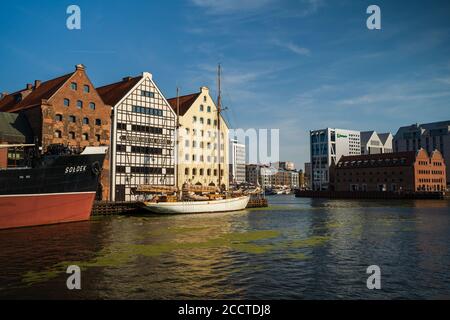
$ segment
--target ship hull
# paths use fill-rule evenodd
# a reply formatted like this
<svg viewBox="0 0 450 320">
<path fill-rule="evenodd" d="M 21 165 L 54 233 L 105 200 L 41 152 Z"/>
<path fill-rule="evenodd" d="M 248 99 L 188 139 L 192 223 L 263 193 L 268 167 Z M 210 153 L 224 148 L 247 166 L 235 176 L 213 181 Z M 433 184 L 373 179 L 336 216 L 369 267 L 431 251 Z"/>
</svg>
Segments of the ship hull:
<svg viewBox="0 0 450 320">
<path fill-rule="evenodd" d="M 238 211 L 243 210 L 247 207 L 250 197 L 245 196 L 236 198 L 220 200 L 204 201 L 176 202 L 147 203 L 145 203 L 143 208 L 154 213 L 163 214 L 189 214 L 204 213 L 227 212 Z"/>
<path fill-rule="evenodd" d="M 98 185 L 102 166 L 106 153 L 89 153 L 90 147 L 86 153 L 74 155 L 60 155 L 44 156 L 32 167 L 0 169 L 0 229 L 35 226 L 89 220 Z"/>
<path fill-rule="evenodd" d="M 84 192 L 82 193 L 49 194 L 33 195 L 16 195 L 0 196 L 0 229 L 16 228 L 23 227 L 45 225 L 89 220 L 92 206 L 95 196 L 95 192 Z"/>
</svg>

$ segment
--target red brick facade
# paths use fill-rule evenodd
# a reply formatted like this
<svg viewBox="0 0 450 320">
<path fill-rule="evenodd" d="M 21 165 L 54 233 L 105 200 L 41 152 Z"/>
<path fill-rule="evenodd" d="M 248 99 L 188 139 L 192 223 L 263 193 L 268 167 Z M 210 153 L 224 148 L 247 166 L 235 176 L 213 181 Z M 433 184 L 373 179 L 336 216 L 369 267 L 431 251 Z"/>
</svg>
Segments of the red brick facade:
<svg viewBox="0 0 450 320">
<path fill-rule="evenodd" d="M 424 149 L 420 149 L 419 151 L 355 156 L 346 156 L 341 158 L 337 165 L 330 169 L 330 175 L 332 175 L 331 184 L 334 191 L 365 191 L 369 192 L 373 191 L 408 192 L 430 192 L 445 191 L 446 187 L 445 165 L 443 157 L 439 151 L 434 151 L 430 157 Z"/>
<path fill-rule="evenodd" d="M 34 86 L 28 85 L 26 89 L 10 95 L 0 101 L 0 111 L 14 112 L 25 114 L 33 131 L 44 151 L 50 144 L 62 144 L 79 149 L 89 146 L 110 145 L 111 117 L 111 108 L 104 103 L 86 74 L 84 66 L 77 65 L 75 71 L 70 74 L 44 82 L 36 81 Z M 107 200 L 109 196 L 109 161 L 106 157 L 101 179 L 101 192 L 103 200 Z"/>
</svg>

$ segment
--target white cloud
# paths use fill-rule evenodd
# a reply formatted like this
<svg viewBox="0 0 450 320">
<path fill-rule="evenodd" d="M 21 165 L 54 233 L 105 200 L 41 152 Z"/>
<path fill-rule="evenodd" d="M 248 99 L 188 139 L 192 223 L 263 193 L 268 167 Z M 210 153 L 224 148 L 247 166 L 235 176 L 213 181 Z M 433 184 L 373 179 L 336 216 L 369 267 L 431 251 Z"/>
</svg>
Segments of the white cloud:
<svg viewBox="0 0 450 320">
<path fill-rule="evenodd" d="M 254 10 L 262 8 L 274 0 L 191 0 L 192 3 L 197 6 L 203 8 L 213 14 L 227 14 L 242 11 Z"/>
</svg>

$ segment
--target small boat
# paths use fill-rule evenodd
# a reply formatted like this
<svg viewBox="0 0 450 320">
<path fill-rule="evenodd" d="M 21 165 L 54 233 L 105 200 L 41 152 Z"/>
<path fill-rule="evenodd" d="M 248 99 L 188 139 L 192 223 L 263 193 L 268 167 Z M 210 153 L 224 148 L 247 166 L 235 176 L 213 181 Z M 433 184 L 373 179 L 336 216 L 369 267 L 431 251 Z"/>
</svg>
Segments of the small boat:
<svg viewBox="0 0 450 320">
<path fill-rule="evenodd" d="M 247 206 L 251 196 L 242 196 L 228 199 L 205 201 L 194 201 L 162 202 L 144 202 L 143 208 L 154 213 L 167 214 L 180 214 L 203 213 L 208 213 L 227 212 L 244 210 Z"/>
</svg>

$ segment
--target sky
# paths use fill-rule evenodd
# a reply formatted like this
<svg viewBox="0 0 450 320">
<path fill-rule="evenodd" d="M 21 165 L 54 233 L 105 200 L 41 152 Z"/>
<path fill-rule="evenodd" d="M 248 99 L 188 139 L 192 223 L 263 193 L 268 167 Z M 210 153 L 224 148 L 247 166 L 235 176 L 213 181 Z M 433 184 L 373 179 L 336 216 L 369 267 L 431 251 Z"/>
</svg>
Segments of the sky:
<svg viewBox="0 0 450 320">
<path fill-rule="evenodd" d="M 116 1 L 93 0 L 85 1 L 6 1 L 2 0 L 0 8 L 0 92 L 14 92 L 37 79 L 46 80 L 74 71 L 74 64 L 84 63 L 91 81 L 97 86 L 116 82 L 129 75 L 137 75 L 145 71 L 151 72 L 156 83 L 167 98 L 175 97 L 176 87 L 181 87 L 181 95 L 197 92 L 201 86 L 208 86 L 216 96 L 216 69 L 219 62 L 223 68 L 223 105 L 229 109 L 223 114 L 232 128 L 280 128 L 280 160 L 295 162 L 300 169 L 309 159 L 309 130 L 329 127 L 395 133 L 401 125 L 450 120 L 450 2 L 446 0 L 421 1 L 343 0 L 203 0 L 156 1 L 140 0 Z M 381 30 L 369 30 L 366 26 L 367 6 L 377 4 L 381 10 Z M 68 30 L 66 8 L 73 3 L 81 8 L 81 30 Z"/>
</svg>

